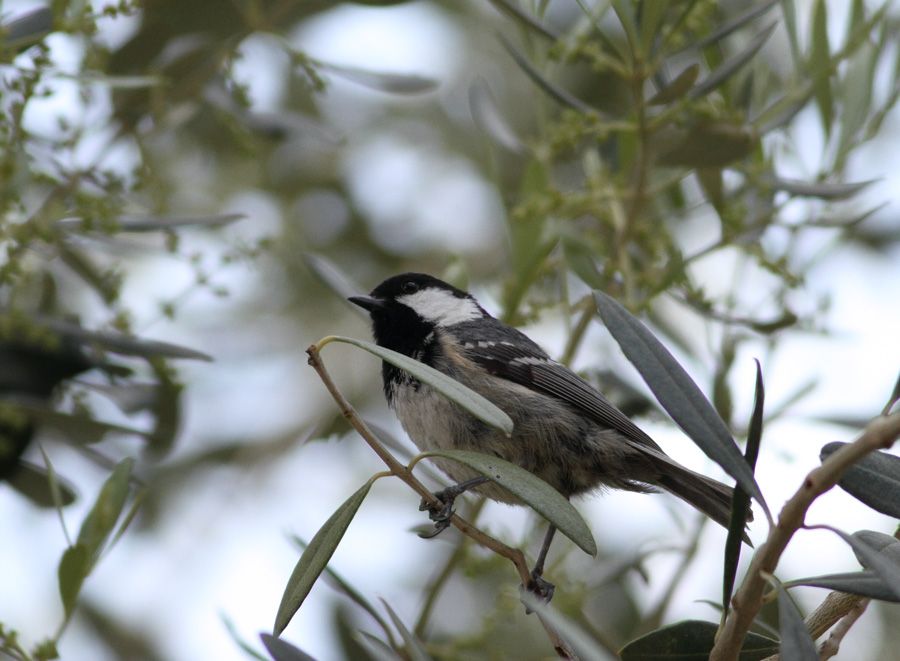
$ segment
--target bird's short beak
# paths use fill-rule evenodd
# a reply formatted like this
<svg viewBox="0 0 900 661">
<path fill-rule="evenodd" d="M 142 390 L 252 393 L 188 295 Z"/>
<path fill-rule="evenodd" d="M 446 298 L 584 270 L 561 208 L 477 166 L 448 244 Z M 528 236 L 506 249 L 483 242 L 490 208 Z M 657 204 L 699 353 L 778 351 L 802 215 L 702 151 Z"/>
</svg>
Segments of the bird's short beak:
<svg viewBox="0 0 900 661">
<path fill-rule="evenodd" d="M 349 301 L 356 305 L 365 309 L 370 312 L 383 309 L 386 307 L 385 302 L 381 299 L 368 296 L 353 296 L 348 298 Z"/>
</svg>

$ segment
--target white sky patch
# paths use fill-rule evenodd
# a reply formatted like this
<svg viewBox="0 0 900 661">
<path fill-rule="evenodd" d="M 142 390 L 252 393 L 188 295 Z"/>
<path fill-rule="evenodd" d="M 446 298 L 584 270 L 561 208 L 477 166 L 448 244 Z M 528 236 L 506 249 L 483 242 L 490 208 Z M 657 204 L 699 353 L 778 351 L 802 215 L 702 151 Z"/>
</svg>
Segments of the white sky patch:
<svg viewBox="0 0 900 661">
<path fill-rule="evenodd" d="M 483 313 L 476 301 L 470 298 L 459 298 L 451 292 L 441 289 L 429 288 L 415 293 L 399 297 L 398 302 L 408 306 L 418 313 L 423 319 L 433 322 L 440 326 L 448 326 L 481 318 Z"/>
</svg>

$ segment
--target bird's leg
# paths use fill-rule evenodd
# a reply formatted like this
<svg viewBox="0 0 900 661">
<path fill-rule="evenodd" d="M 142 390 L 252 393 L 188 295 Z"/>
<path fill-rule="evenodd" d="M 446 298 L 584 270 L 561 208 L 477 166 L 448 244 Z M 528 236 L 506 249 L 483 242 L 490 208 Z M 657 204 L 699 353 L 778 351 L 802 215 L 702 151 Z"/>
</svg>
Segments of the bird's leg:
<svg viewBox="0 0 900 661">
<path fill-rule="evenodd" d="M 428 511 L 429 517 L 434 523 L 434 531 L 427 533 L 420 533 L 419 537 L 430 538 L 435 536 L 450 526 L 450 520 L 454 512 L 453 505 L 456 498 L 466 491 L 487 482 L 490 478 L 479 476 L 456 484 L 432 494 L 440 501 L 440 505 L 433 505 L 423 499 L 419 507 L 420 511 Z"/>
<path fill-rule="evenodd" d="M 526 588 L 536 596 L 543 601 L 548 602 L 552 599 L 555 588 L 553 584 L 543 578 L 544 565 L 553 539 L 556 532 L 556 527 L 551 524 L 546 533 L 536 562 L 531 573 L 532 583 Z"/>
</svg>

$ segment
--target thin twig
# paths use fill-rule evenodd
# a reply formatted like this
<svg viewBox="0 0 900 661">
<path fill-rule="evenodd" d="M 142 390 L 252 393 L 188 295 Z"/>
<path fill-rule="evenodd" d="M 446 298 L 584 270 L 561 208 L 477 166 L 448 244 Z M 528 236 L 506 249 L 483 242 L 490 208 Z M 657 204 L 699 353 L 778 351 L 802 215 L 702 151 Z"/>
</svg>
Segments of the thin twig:
<svg viewBox="0 0 900 661">
<path fill-rule="evenodd" d="M 316 371 L 328 391 L 337 404 L 341 413 L 371 448 L 387 466 L 392 474 L 399 478 L 423 498 L 429 505 L 440 506 L 440 502 L 430 490 L 420 481 L 382 445 L 339 390 L 322 362 L 317 346 L 313 344 L 306 351 L 309 357 L 308 362 Z M 483 532 L 457 514 L 453 514 L 450 519 L 450 524 L 482 546 L 509 560 L 515 567 L 524 586 L 529 587 L 533 581 L 522 551 L 511 547 Z M 543 618 L 539 618 L 547 633 L 558 655 L 563 658 L 576 659 L 575 654 L 550 625 Z"/>
<path fill-rule="evenodd" d="M 816 498 L 833 487 L 847 468 L 875 450 L 890 448 L 900 433 L 900 412 L 890 416 L 877 418 L 870 423 L 858 439 L 830 455 L 820 466 L 809 473 L 800 488 L 781 510 L 777 524 L 770 528 L 767 539 L 754 555 L 744 580 L 732 600 L 732 609 L 718 633 L 715 645 L 710 655 L 710 661 L 731 661 L 737 658 L 745 637 L 754 618 L 761 608 L 763 592 L 766 585 L 762 572 L 773 574 L 780 558 L 792 536 L 804 523 L 804 518 L 809 507 Z"/>
<path fill-rule="evenodd" d="M 819 649 L 820 660 L 825 661 L 835 656 L 838 652 L 843 639 L 853 625 L 865 611 L 870 601 L 869 599 L 863 598 L 857 600 L 851 610 L 838 623 L 827 640 L 823 642 Z"/>
<path fill-rule="evenodd" d="M 851 626 L 862 613 L 869 600 L 861 596 L 838 592 L 831 592 L 812 614 L 807 617 L 805 623 L 813 640 L 817 640 L 836 624 L 845 620 L 851 614 L 858 612 L 850 621 L 845 623 L 846 627 L 832 642 L 833 635 L 820 646 L 820 658 L 825 659 L 829 658 L 837 653 L 840 642 Z M 762 661 L 781 661 L 780 654 L 773 654 Z M 832 643 L 834 651 L 823 657 L 826 649 L 831 649 Z"/>
</svg>

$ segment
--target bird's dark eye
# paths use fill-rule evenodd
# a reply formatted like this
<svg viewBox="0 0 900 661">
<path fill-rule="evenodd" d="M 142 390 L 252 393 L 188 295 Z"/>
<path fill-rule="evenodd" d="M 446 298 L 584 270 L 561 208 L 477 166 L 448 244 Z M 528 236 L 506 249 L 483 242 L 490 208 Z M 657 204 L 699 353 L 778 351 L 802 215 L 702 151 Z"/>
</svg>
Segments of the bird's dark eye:
<svg viewBox="0 0 900 661">
<path fill-rule="evenodd" d="M 415 282 L 411 281 L 405 281 L 401 286 L 401 290 L 403 294 L 410 294 L 414 293 L 418 290 L 418 286 Z"/>
</svg>

